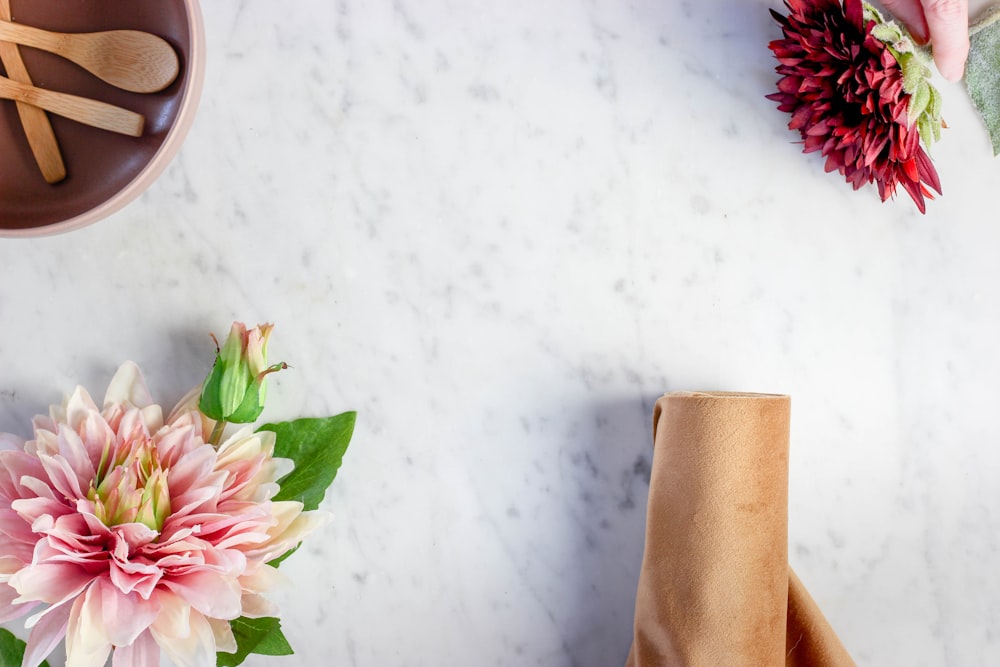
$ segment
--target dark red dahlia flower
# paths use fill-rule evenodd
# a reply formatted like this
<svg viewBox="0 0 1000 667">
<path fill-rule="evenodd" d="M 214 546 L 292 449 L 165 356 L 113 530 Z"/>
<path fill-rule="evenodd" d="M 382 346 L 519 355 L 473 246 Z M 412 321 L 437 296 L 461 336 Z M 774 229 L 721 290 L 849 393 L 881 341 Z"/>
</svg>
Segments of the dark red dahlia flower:
<svg viewBox="0 0 1000 667">
<path fill-rule="evenodd" d="M 826 158 L 825 171 L 839 171 L 856 190 L 866 183 L 876 182 L 882 201 L 894 195 L 897 185 L 901 185 L 912 198 L 921 212 L 925 212 L 925 198 L 934 199 L 930 189 L 941 193 L 939 178 L 929 157 L 921 145 L 917 125 L 907 117 L 911 96 L 904 90 L 902 69 L 888 47 L 870 34 L 876 21 L 865 18 L 862 0 L 812 0 L 784 0 L 790 12 L 787 18 L 771 9 L 771 14 L 781 26 L 784 37 L 769 44 L 779 63 L 775 71 L 783 77 L 777 83 L 778 91 L 766 97 L 779 103 L 779 110 L 790 113 L 789 129 L 800 131 L 806 153 L 818 151 Z"/>
</svg>

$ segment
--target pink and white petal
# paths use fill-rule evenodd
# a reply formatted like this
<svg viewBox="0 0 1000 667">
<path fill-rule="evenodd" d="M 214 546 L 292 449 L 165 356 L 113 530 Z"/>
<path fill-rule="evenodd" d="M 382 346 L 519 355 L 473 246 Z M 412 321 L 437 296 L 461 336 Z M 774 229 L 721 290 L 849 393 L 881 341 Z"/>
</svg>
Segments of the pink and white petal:
<svg viewBox="0 0 1000 667">
<path fill-rule="evenodd" d="M 160 667 L 160 648 L 150 631 L 144 631 L 131 645 L 115 647 L 113 654 L 112 667 Z"/>
<path fill-rule="evenodd" d="M 186 453 L 171 465 L 168 475 L 168 483 L 173 495 L 180 495 L 193 488 L 209 486 L 220 486 L 225 476 L 211 474 L 216 467 L 216 452 L 212 446 L 206 444 Z"/>
<path fill-rule="evenodd" d="M 57 519 L 52 525 L 46 528 L 44 526 L 48 517 L 40 517 L 34 525 L 37 532 L 44 533 L 46 537 L 37 542 L 32 558 L 32 564 L 74 564 L 93 576 L 106 568 L 94 569 L 94 565 L 105 562 L 106 556 L 102 537 L 87 533 L 79 527 L 84 524 L 79 515 L 66 515 Z"/>
<path fill-rule="evenodd" d="M 39 458 L 48 475 L 49 481 L 54 490 L 65 499 L 74 501 L 87 495 L 81 488 L 81 484 L 76 472 L 64 456 L 52 456 L 40 453 Z"/>
<path fill-rule="evenodd" d="M 281 479 L 286 476 L 294 470 L 294 461 L 290 459 L 277 457 L 269 459 L 262 472 L 267 475 L 268 481 L 276 481 Z"/>
<path fill-rule="evenodd" d="M 152 627 L 152 633 L 157 642 L 176 667 L 214 667 L 216 663 L 216 648 L 213 630 L 205 616 L 192 610 L 189 621 L 189 630 L 182 636 L 163 635 L 156 624 Z"/>
<path fill-rule="evenodd" d="M 118 565 L 112 564 L 110 568 L 109 578 L 113 585 L 123 593 L 135 593 L 148 601 L 162 576 L 159 568 L 154 567 L 152 572 L 128 572 Z"/>
<path fill-rule="evenodd" d="M 160 606 L 160 612 L 151 626 L 151 630 L 155 636 L 175 638 L 186 637 L 189 632 L 190 625 L 191 607 L 187 602 L 178 596 L 161 589 L 157 589 L 151 599 L 155 599 Z"/>
<path fill-rule="evenodd" d="M 156 404 L 141 408 L 140 412 L 142 420 L 148 427 L 150 435 L 162 429 L 164 424 L 162 407 Z"/>
<path fill-rule="evenodd" d="M 31 529 L 30 523 L 14 510 L 5 508 L 0 510 L 0 533 L 12 540 L 29 543 L 34 543 L 39 538 Z M 0 553 L 7 555 L 7 551 L 0 551 Z"/>
<path fill-rule="evenodd" d="M 9 583 L 20 594 L 15 603 L 38 601 L 57 604 L 80 594 L 94 578 L 75 564 L 55 563 L 37 563 L 24 568 L 12 576 Z"/>
<path fill-rule="evenodd" d="M 0 454 L 0 496 L 5 502 L 9 502 L 17 498 L 32 494 L 26 494 L 26 490 L 20 483 L 21 477 L 30 476 L 35 478 L 44 477 L 44 471 L 36 456 L 22 451 L 2 450 Z"/>
<path fill-rule="evenodd" d="M 116 428 L 120 447 L 128 447 L 134 442 L 150 438 L 153 433 L 160 428 L 161 424 L 155 420 L 151 422 L 137 409 L 131 408 L 126 410 Z M 150 405 L 150 409 L 159 407 Z"/>
<path fill-rule="evenodd" d="M 220 445 L 218 449 L 218 459 L 220 467 L 228 467 L 243 461 L 247 461 L 266 453 L 263 440 L 259 434 L 255 434 L 249 428 L 241 428 Z"/>
<path fill-rule="evenodd" d="M 71 395 L 67 401 L 64 408 L 64 412 L 61 416 L 55 409 L 50 411 L 54 421 L 58 424 L 68 425 L 75 432 L 90 413 L 99 412 L 98 408 L 89 394 L 83 387 L 78 386 Z"/>
<path fill-rule="evenodd" d="M 122 539 L 133 549 L 137 549 L 155 540 L 159 534 L 156 530 L 152 529 L 145 525 L 140 523 L 128 523 L 115 526 L 110 530 L 112 534 L 118 536 Z"/>
<path fill-rule="evenodd" d="M 154 403 L 138 365 L 131 361 L 126 361 L 118 369 L 110 382 L 104 398 L 104 407 L 114 404 L 123 404 L 143 408 Z"/>
<path fill-rule="evenodd" d="M 289 585 L 290 581 L 287 576 L 276 568 L 266 564 L 264 564 L 253 573 L 245 575 L 240 578 L 240 583 L 245 592 L 260 593 L 266 592 L 276 587 Z"/>
<path fill-rule="evenodd" d="M 66 667 L 104 667 L 112 647 L 107 635 L 103 620 L 101 596 L 97 586 L 90 586 L 84 595 L 78 597 L 74 602 L 70 613 L 66 636 L 66 650 L 67 654 Z"/>
<path fill-rule="evenodd" d="M 20 485 L 27 491 L 34 493 L 36 497 L 54 500 L 56 497 L 51 487 L 43 478 L 45 474 L 44 468 L 42 468 L 39 475 L 23 475 L 19 480 Z M 30 497 L 24 499 L 31 499 Z"/>
<path fill-rule="evenodd" d="M 0 582 L 6 582 L 11 576 L 29 563 L 31 559 L 30 555 L 25 558 L 12 556 L 8 554 L 0 557 Z M 8 545 L 4 545 L 4 548 L 9 548 Z"/>
<path fill-rule="evenodd" d="M 189 390 L 178 402 L 167 416 L 165 424 L 173 424 L 183 417 L 187 416 L 191 413 L 199 413 L 200 396 L 202 391 L 202 385 L 198 385 Z"/>
<path fill-rule="evenodd" d="M 155 620 L 160 610 L 159 600 L 143 600 L 139 595 L 122 593 L 110 582 L 101 581 L 94 585 L 100 589 L 102 622 L 108 639 L 113 646 L 127 646 L 132 644 Z"/>
<path fill-rule="evenodd" d="M 213 515 L 202 522 L 200 535 L 218 550 L 224 550 L 236 548 L 245 545 L 260 545 L 268 542 L 269 538 L 268 530 L 273 520 L 264 508 L 250 505 L 247 512 Z"/>
<path fill-rule="evenodd" d="M 50 608 L 31 629 L 23 658 L 22 667 L 37 667 L 65 637 L 68 625 L 68 621 L 73 605 L 67 603 Z"/>
<path fill-rule="evenodd" d="M 164 469 L 172 468 L 180 458 L 187 453 L 205 444 L 198 431 L 198 427 L 191 424 L 174 424 L 163 427 L 153 435 L 153 438 L 161 465 Z"/>
<path fill-rule="evenodd" d="M 237 651 L 238 647 L 229 621 L 219 619 L 207 618 L 209 624 L 213 632 L 217 652 L 234 653 Z"/>
<path fill-rule="evenodd" d="M 171 497 L 172 514 L 168 516 L 164 526 L 164 533 L 169 532 L 171 526 L 176 525 L 178 521 L 184 520 L 193 513 L 215 512 L 221 489 L 222 473 L 212 473 L 213 477 L 206 481 L 215 481 L 220 483 L 194 487 Z M 168 474 L 168 487 L 169 485 L 169 472 Z"/>
<path fill-rule="evenodd" d="M 25 452 L 30 455 L 34 455 L 40 452 L 52 454 L 58 453 L 59 446 L 58 441 L 58 433 L 59 425 L 57 424 L 50 429 L 41 429 L 35 426 L 35 439 L 25 442 Z"/>
<path fill-rule="evenodd" d="M 0 584 L 0 623 L 4 623 L 24 615 L 33 609 L 38 604 L 35 602 L 19 604 L 14 602 L 17 596 L 17 591 L 7 584 Z"/>
<path fill-rule="evenodd" d="M 0 450 L 18 451 L 22 451 L 25 443 L 24 439 L 13 434 L 5 433 L 0 433 Z"/>
<path fill-rule="evenodd" d="M 246 593 L 242 597 L 242 616 L 249 618 L 257 618 L 277 616 L 280 609 L 276 604 L 261 595 Z"/>
<path fill-rule="evenodd" d="M 296 516 L 294 512 L 301 511 L 302 504 L 296 501 L 284 501 L 271 504 L 278 523 L 269 530 L 270 539 L 269 543 L 247 553 L 248 559 L 268 561 L 280 556 L 301 542 L 307 535 L 326 523 L 331 519 L 331 514 L 321 511 L 302 512 Z"/>
<path fill-rule="evenodd" d="M 64 421 L 61 417 L 57 419 L 53 412 L 58 408 L 64 417 L 65 412 L 64 409 L 58 406 L 50 406 L 50 410 L 48 415 L 37 415 L 32 418 L 32 423 L 33 429 L 37 436 L 37 431 L 55 431 L 57 424 Z"/>
<path fill-rule="evenodd" d="M 93 412 L 85 419 L 78 434 L 81 447 L 70 452 L 63 450 L 63 454 L 75 469 L 81 480 L 92 480 L 96 474 L 95 465 L 99 464 L 108 442 L 114 442 L 116 436 L 113 430 L 104 418 L 99 413 Z"/>
<path fill-rule="evenodd" d="M 215 572 L 196 571 L 179 577 L 163 578 L 159 586 L 166 588 L 185 600 L 192 608 L 204 614 L 215 618 L 230 619 L 237 618 L 241 611 L 241 588 L 235 577 L 224 577 Z"/>
</svg>

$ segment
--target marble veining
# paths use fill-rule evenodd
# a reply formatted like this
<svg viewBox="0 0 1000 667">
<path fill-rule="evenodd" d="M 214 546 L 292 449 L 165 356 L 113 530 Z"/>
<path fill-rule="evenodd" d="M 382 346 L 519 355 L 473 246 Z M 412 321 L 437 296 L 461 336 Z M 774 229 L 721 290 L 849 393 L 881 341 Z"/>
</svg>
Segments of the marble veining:
<svg viewBox="0 0 1000 667">
<path fill-rule="evenodd" d="M 991 198 L 1000 170 L 961 86 L 940 82 L 948 127 L 933 153 L 946 192 L 921 217 L 905 195 L 882 205 L 873 189 L 857 193 L 801 149 L 767 95 L 776 79 L 767 42 L 779 34 L 762 0 L 330 1 L 204 2 L 209 62 L 201 109 L 187 142 L 164 176 L 137 201 L 105 222 L 65 236 L 1 243 L 0 429 L 27 434 L 31 418 L 80 382 L 98 393 L 123 358 L 140 362 L 158 399 L 170 404 L 198 381 L 214 353 L 208 332 L 224 332 L 232 318 L 277 323 L 271 355 L 294 366 L 273 383 L 267 418 L 359 410 L 357 437 L 325 505 L 336 519 L 283 568 L 292 582 L 279 601 L 296 658 L 253 658 L 247 665 L 402 667 L 483 665 L 597 667 L 622 664 L 628 649 L 648 490 L 652 404 L 664 390 L 697 389 L 781 392 L 793 395 L 789 558 L 861 666 L 990 665 L 999 662 L 1000 580 L 994 573 L 1000 530 L 998 427 L 1000 310 L 999 234 Z"/>
</svg>

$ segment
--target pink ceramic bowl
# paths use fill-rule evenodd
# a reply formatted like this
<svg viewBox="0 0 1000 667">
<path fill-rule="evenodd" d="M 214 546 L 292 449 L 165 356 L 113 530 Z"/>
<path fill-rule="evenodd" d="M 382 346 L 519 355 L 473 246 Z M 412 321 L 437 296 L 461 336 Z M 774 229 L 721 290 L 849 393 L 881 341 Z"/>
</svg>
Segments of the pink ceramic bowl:
<svg viewBox="0 0 1000 667">
<path fill-rule="evenodd" d="M 144 135 L 137 138 L 112 133 L 49 114 L 67 171 L 66 179 L 52 186 L 44 181 L 33 158 L 13 102 L 0 101 L 0 236 L 17 237 L 46 235 L 73 230 L 111 215 L 139 196 L 161 174 L 180 147 L 193 121 L 204 77 L 205 49 L 204 29 L 198 0 L 15 0 L 10 0 L 13 21 L 61 32 L 88 32 L 117 29 L 141 30 L 157 34 L 172 44 L 179 56 L 181 69 L 177 80 L 160 93 L 138 94 L 117 89 L 58 56 L 21 46 L 23 60 L 36 86 L 104 101 L 145 115 Z"/>
</svg>

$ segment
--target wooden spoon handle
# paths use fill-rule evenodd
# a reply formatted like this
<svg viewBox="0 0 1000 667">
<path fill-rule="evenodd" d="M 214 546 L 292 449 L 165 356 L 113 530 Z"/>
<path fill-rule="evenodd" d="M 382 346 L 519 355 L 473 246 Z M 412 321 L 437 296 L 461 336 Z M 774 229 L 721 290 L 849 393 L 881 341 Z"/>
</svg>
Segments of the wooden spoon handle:
<svg viewBox="0 0 1000 667">
<path fill-rule="evenodd" d="M 132 111 L 106 103 L 81 97 L 39 88 L 0 77 L 0 97 L 30 104 L 81 123 L 118 133 L 135 137 L 142 136 L 144 117 Z"/>
<path fill-rule="evenodd" d="M 65 166 L 50 122 L 44 110 L 23 102 L 17 102 L 17 109 L 28 143 L 44 179 L 49 183 L 61 182 L 66 176 Z M 32 81 L 15 44 L 6 42 L 0 42 L 0 59 L 10 79 L 23 84 L 32 85 Z M 9 0 L 0 0 L 0 20 L 11 21 Z"/>
</svg>

